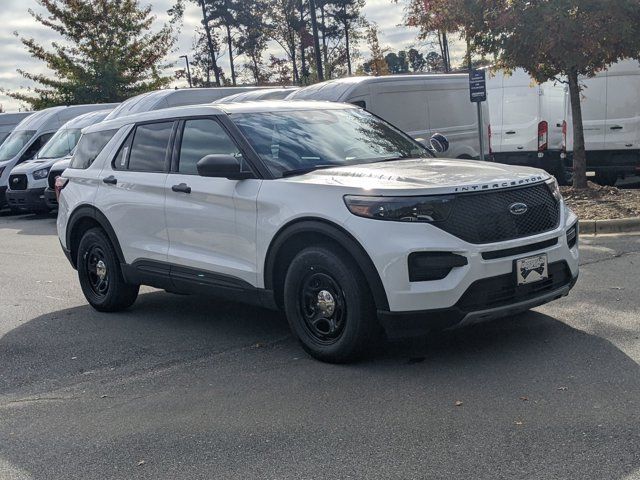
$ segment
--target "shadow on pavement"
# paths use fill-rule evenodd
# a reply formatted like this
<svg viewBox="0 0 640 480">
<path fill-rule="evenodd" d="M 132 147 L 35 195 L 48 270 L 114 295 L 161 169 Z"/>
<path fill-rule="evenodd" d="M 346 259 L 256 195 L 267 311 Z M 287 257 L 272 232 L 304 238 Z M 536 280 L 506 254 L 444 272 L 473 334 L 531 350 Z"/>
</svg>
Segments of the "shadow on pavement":
<svg viewBox="0 0 640 480">
<path fill-rule="evenodd" d="M 374 358 L 354 365 L 327 365 L 309 359 L 296 345 L 281 314 L 230 303 L 154 292 L 142 295 L 132 310 L 121 314 L 103 315 L 83 306 L 38 317 L 0 338 L 0 456 L 2 461 L 37 478 L 385 478 L 443 478 L 622 479 L 640 470 L 640 367 L 608 341 L 571 328 L 549 316 L 533 313 L 414 341 L 389 344 Z"/>
</svg>

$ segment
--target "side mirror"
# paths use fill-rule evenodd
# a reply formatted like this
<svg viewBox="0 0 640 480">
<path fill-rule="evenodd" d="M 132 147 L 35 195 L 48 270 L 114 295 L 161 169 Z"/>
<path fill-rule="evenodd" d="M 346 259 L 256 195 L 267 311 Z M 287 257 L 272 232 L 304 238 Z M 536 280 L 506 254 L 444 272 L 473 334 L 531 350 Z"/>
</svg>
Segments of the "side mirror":
<svg viewBox="0 0 640 480">
<path fill-rule="evenodd" d="M 205 177 L 217 177 L 226 178 L 232 180 L 239 180 L 255 178 L 254 174 L 250 171 L 242 170 L 242 156 L 238 157 L 230 154 L 210 154 L 200 159 L 197 163 L 197 170 L 199 175 Z"/>
<path fill-rule="evenodd" d="M 447 138 L 443 135 L 439 133 L 434 133 L 436 134 L 432 135 L 429 141 L 431 147 L 434 152 L 439 153 L 445 153 L 449 148 L 449 142 Z"/>
</svg>

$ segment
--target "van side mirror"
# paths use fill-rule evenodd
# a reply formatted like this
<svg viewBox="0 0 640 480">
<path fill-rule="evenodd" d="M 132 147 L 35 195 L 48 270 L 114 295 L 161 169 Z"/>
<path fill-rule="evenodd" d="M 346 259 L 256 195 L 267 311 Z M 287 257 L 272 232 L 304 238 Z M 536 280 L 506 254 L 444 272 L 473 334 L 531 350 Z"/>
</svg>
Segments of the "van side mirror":
<svg viewBox="0 0 640 480">
<path fill-rule="evenodd" d="M 439 133 L 434 133 L 436 134 L 432 135 L 429 141 L 432 150 L 437 153 L 445 153 L 449 148 L 449 142 L 447 138 L 443 135 Z"/>
<path fill-rule="evenodd" d="M 242 157 L 228 154 L 210 154 L 200 159 L 197 163 L 197 170 L 199 175 L 205 177 L 211 177 L 226 178 L 232 180 L 239 180 L 255 178 L 255 175 L 250 171 L 242 169 Z"/>
</svg>

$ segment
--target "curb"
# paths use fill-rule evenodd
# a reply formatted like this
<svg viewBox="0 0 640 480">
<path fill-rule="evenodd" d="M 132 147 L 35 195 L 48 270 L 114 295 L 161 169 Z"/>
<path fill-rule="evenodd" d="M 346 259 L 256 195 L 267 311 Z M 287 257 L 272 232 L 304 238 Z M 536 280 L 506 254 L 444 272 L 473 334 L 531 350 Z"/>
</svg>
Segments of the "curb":
<svg viewBox="0 0 640 480">
<path fill-rule="evenodd" d="M 598 220 L 580 220 L 580 234 L 590 234 L 595 235 L 600 234 L 623 233 L 640 233 L 640 217 L 631 217 L 633 218 Z"/>
</svg>

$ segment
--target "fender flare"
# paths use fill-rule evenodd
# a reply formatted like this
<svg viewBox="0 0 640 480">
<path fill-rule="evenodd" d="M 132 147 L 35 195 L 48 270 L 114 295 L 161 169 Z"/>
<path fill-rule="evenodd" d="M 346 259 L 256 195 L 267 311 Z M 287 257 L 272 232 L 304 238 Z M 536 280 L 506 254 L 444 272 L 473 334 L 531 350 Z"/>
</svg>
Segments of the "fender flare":
<svg viewBox="0 0 640 480">
<path fill-rule="evenodd" d="M 76 208 L 69 217 L 66 229 L 66 239 L 67 247 L 71 252 L 73 247 L 72 243 L 72 234 L 78 223 L 87 218 L 94 221 L 105 231 L 115 250 L 119 261 L 122 264 L 126 263 L 118 239 L 114 230 L 106 216 L 95 206 L 85 204 Z M 71 262 L 76 269 L 76 259 L 72 255 Z"/>
<path fill-rule="evenodd" d="M 310 217 L 293 220 L 281 228 L 272 239 L 267 251 L 264 264 L 264 283 L 267 290 L 273 291 L 275 278 L 276 258 L 283 245 L 295 235 L 303 233 L 314 233 L 322 235 L 338 243 L 353 259 L 360 268 L 368 283 L 378 310 L 389 311 L 389 306 L 387 296 L 379 274 L 369 255 L 359 242 L 347 231 L 342 227 L 332 222 L 322 219 Z"/>
</svg>

